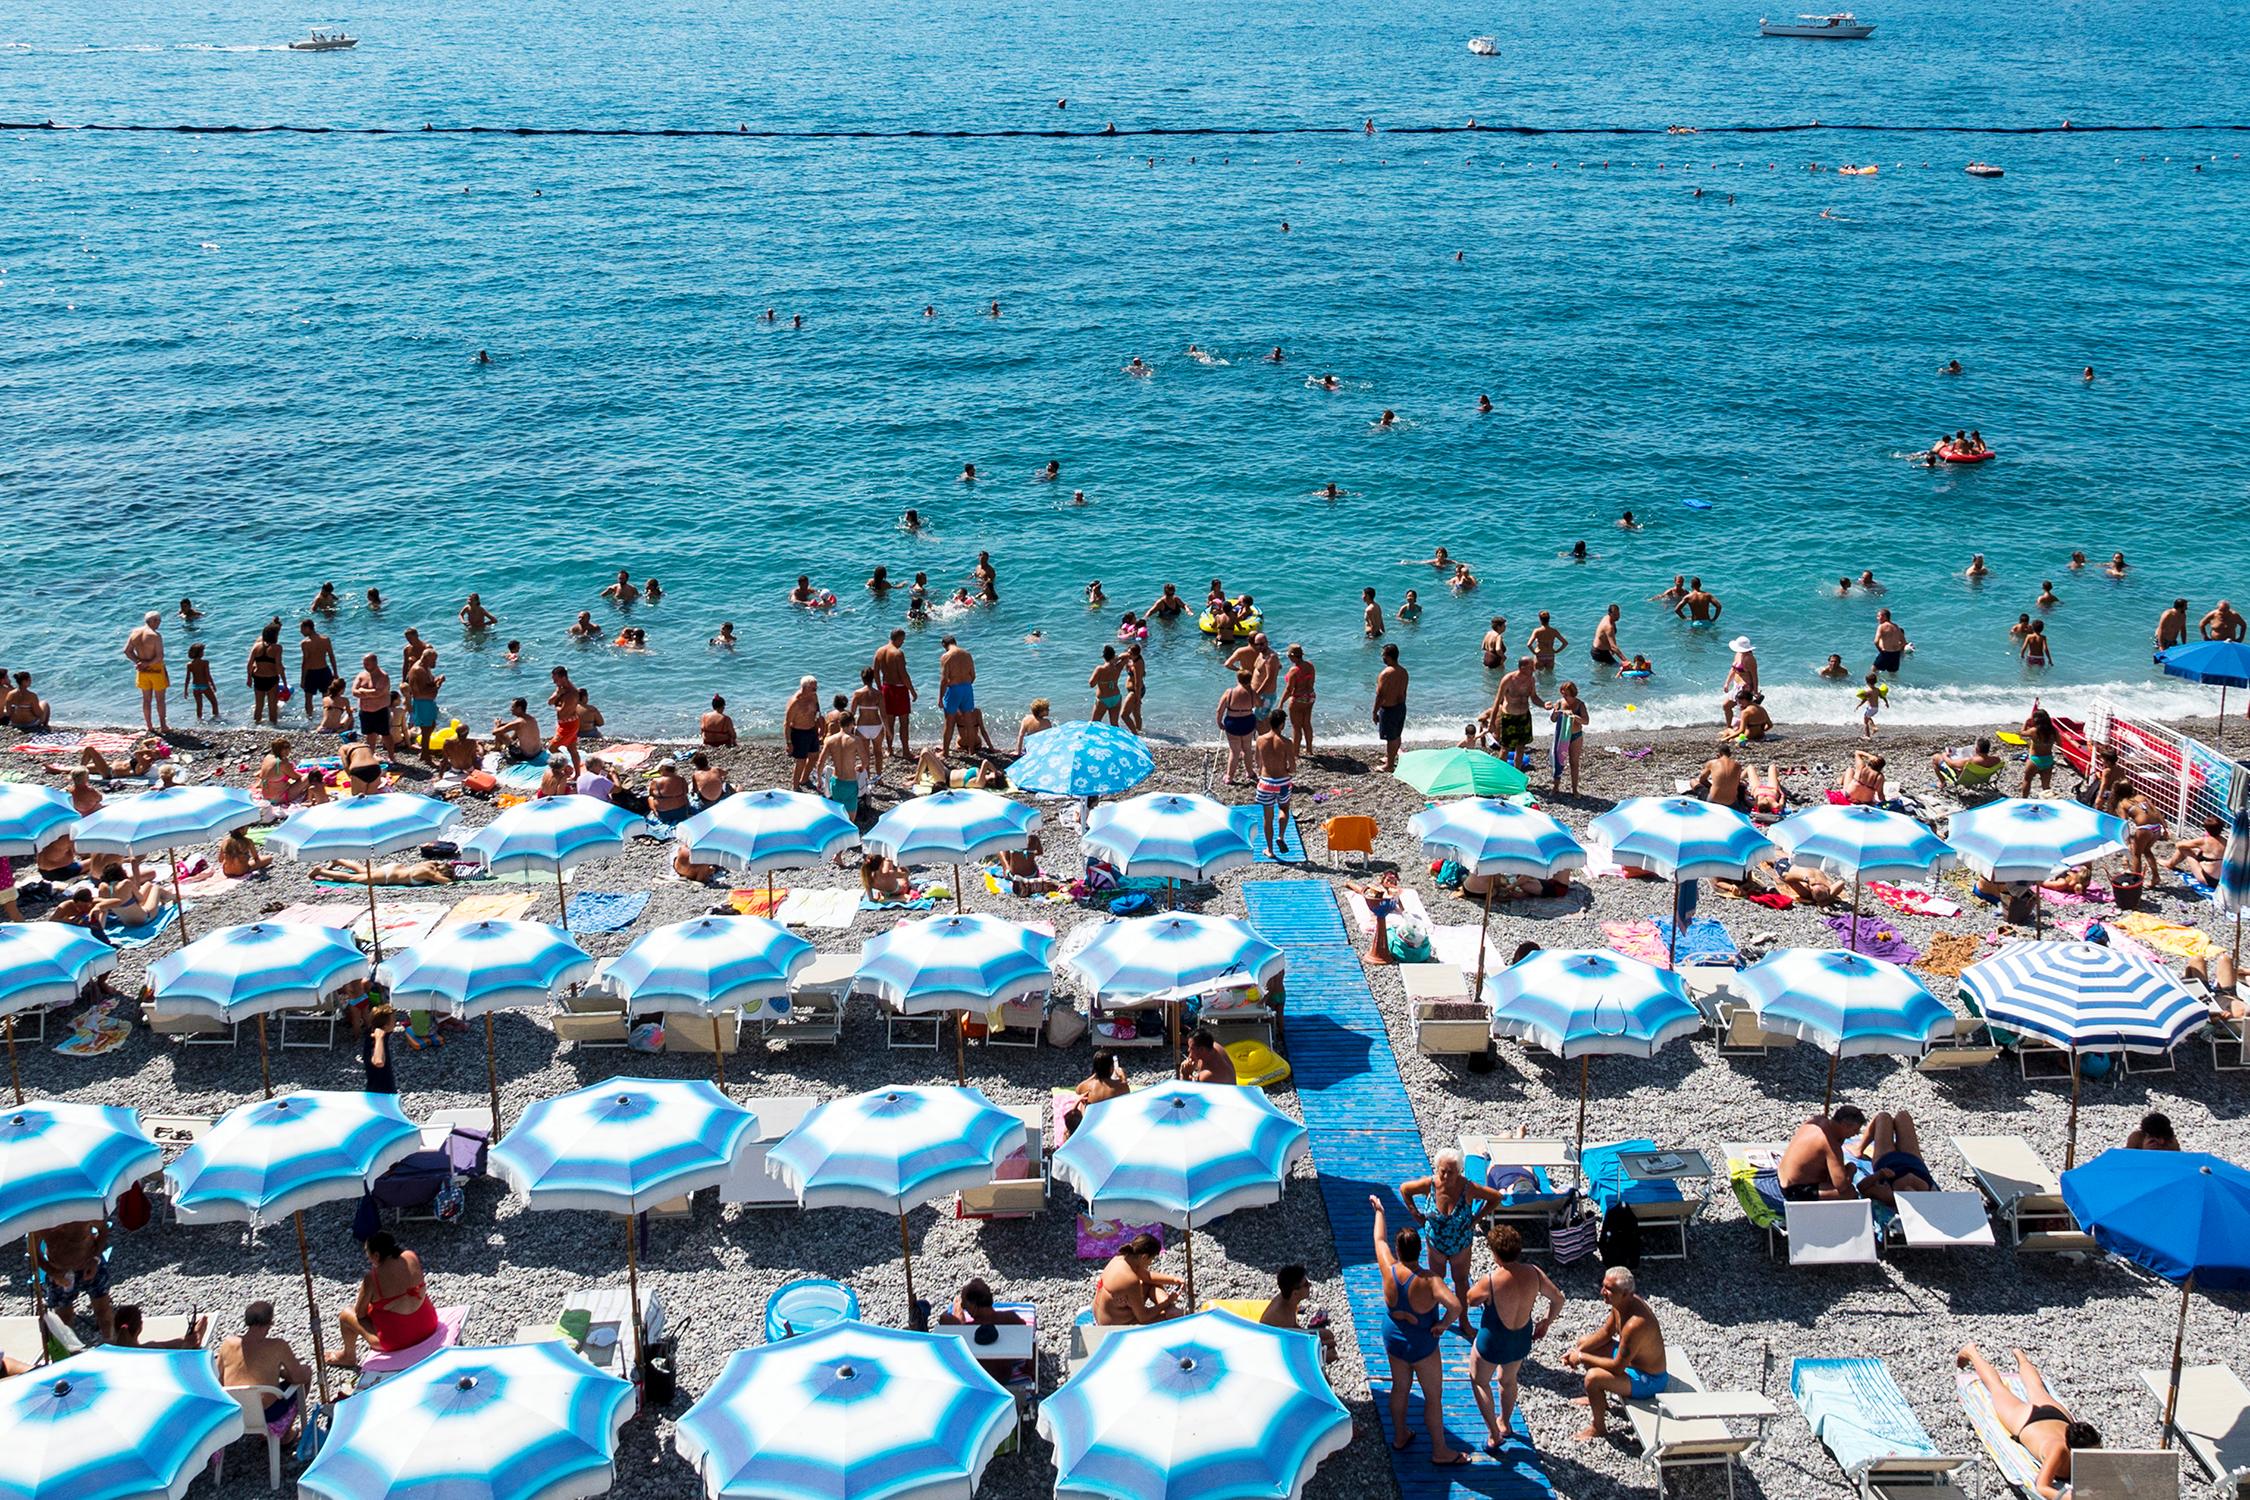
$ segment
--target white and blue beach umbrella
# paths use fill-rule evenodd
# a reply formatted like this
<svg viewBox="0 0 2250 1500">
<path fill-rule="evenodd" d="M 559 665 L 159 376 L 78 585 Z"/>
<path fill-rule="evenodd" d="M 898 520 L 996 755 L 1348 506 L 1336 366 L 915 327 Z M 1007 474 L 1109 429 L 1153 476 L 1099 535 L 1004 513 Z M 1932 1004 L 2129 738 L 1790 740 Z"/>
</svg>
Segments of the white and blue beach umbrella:
<svg viewBox="0 0 2250 1500">
<path fill-rule="evenodd" d="M 1263 988 L 1285 970 L 1284 952 L 1239 918 L 1174 912 L 1097 924 L 1091 939 L 1068 958 L 1066 966 L 1096 995 L 1122 997 L 1164 996 L 1168 998 L 1239 985 Z"/>
<path fill-rule="evenodd" d="M 1930 1039 L 1952 1031 L 1954 1015 L 1918 978 L 1898 965 L 1853 952 L 1793 948 L 1776 950 L 1743 972 L 1735 986 L 1751 1003 L 1763 1031 L 1787 1035 L 1829 1052 L 1828 1097 L 1832 1097 L 1837 1065 L 1842 1056 L 1920 1053 Z"/>
<path fill-rule="evenodd" d="M 219 1385 L 210 1355 L 202 1350 L 147 1350 L 112 1346 L 86 1350 L 60 1363 L 0 1384 L 0 1495 L 12 1500 L 179 1500 L 218 1454 L 242 1434 L 242 1407 Z"/>
<path fill-rule="evenodd" d="M 80 819 L 68 796 L 58 789 L 22 784 L 0 785 L 0 857 L 17 858 L 33 855 L 70 831 Z"/>
<path fill-rule="evenodd" d="M 1962 971 L 1959 982 L 1961 997 L 1991 1025 L 2035 1037 L 2072 1054 L 2072 1098 L 2066 1166 L 2074 1164 L 2080 1053 L 2113 1051 L 2168 1052 L 2208 1021 L 2208 1008 L 2157 961 L 2100 944 L 2084 942 L 2017 941 Z"/>
<path fill-rule="evenodd" d="M 17 1102 L 23 1098 L 15 1050 L 15 1016 L 22 1012 L 69 1004 L 93 980 L 115 969 L 118 952 L 83 928 L 68 923 L 42 922 L 0 924 L 0 1026 L 5 1032 L 12 1084 Z"/>
<path fill-rule="evenodd" d="M 879 818 L 860 840 L 865 848 L 907 867 L 941 864 L 953 866 L 956 911 L 962 910 L 959 868 L 1001 852 L 1025 850 L 1042 817 L 1038 809 L 982 789 L 942 790 L 898 804 Z"/>
<path fill-rule="evenodd" d="M 2227 837 L 2223 848 L 2218 882 L 2214 888 L 2215 901 L 2220 910 L 2235 915 L 2238 927 L 2237 944 L 2239 949 L 2239 928 L 2246 909 L 2250 909 L 2250 803 L 2231 813 Z"/>
<path fill-rule="evenodd" d="M 846 1320 L 787 1341 L 732 1353 L 712 1387 L 679 1420 L 673 1440 L 678 1451 L 700 1474 L 709 1500 L 804 1500 L 808 1497 L 848 1497 L 852 1500 L 964 1500 L 976 1491 L 987 1463 L 1015 1432 L 1015 1398 L 977 1364 L 968 1341 L 948 1334 L 917 1333 Z"/>
<path fill-rule="evenodd" d="M 606 1493 L 614 1482 L 619 1434 L 634 1412 L 633 1386 L 550 1340 L 504 1346 L 448 1348 L 338 1405 L 332 1430 L 299 1481 L 300 1493 L 338 1500 L 578 1500 Z"/>
<path fill-rule="evenodd" d="M 719 1087 L 725 1087 L 721 1016 L 736 1009 L 748 1015 L 787 1018 L 793 980 L 815 957 L 814 945 L 774 921 L 749 915 L 707 915 L 648 932 L 601 968 L 604 982 L 624 999 L 630 1013 L 654 1012 L 702 1017 L 711 1022 L 715 1075 Z"/>
<path fill-rule="evenodd" d="M 489 1089 L 495 1140 L 502 1129 L 495 1054 L 493 1017 L 496 1011 L 544 1006 L 556 988 L 582 982 L 592 974 L 595 961 L 559 927 L 525 920 L 482 920 L 441 926 L 414 947 L 387 960 L 377 973 L 393 1005 L 484 1019 Z"/>
<path fill-rule="evenodd" d="M 1670 1042 L 1696 1033 L 1704 1022 L 1676 973 L 1608 950 L 1544 950 L 1487 978 L 1482 994 L 1492 1008 L 1494 1036 L 1521 1038 L 1563 1059 L 1580 1060 L 1577 1146 L 1583 1147 L 1591 1058 L 1599 1053 L 1648 1058 Z"/>
<path fill-rule="evenodd" d="M 1147 779 L 1154 771 L 1153 758 L 1139 736 L 1116 725 L 1072 720 L 1028 736 L 1022 756 L 1008 769 L 1009 784 L 1021 790 L 1082 798 L 1123 794 Z"/>
<path fill-rule="evenodd" d="M 255 1017 L 259 1036 L 262 1081 L 269 1098 L 272 1094 L 264 1016 L 277 1011 L 313 1007 L 344 986 L 370 977 L 370 964 L 347 932 L 305 923 L 264 922 L 220 928 L 151 964 L 145 977 L 159 1007 L 168 1012 L 205 1016 L 232 1024 Z"/>
<path fill-rule="evenodd" d="M 1588 858 L 1579 840 L 1549 814 L 1499 798 L 1470 798 L 1432 806 L 1410 819 L 1409 826 L 1427 858 L 1453 861 L 1469 874 L 1481 877 L 1513 876 L 1551 879 L 1566 869 L 1584 868 Z M 1492 903 L 1489 886 L 1484 900 L 1472 993 L 1481 992 L 1486 963 L 1485 945 Z"/>
<path fill-rule="evenodd" d="M 1821 804 L 1794 815 L 1774 826 L 1771 837 L 1796 860 L 1812 864 L 1836 876 L 1849 879 L 1907 877 L 1927 874 L 1955 863 L 1955 852 L 1925 825 L 1913 818 L 1870 805 Z"/>
<path fill-rule="evenodd" d="M 621 854 L 630 836 L 648 826 L 645 819 L 600 798 L 575 794 L 537 799 L 505 810 L 462 844 L 463 853 L 496 874 L 529 871 L 561 874 L 588 860 Z"/>
<path fill-rule="evenodd" d="M 837 803 L 810 793 L 769 789 L 728 796 L 678 825 L 677 835 L 696 862 L 716 864 L 740 873 L 755 874 L 813 866 L 828 861 L 861 838 L 855 824 Z"/>
<path fill-rule="evenodd" d="M 1043 932 L 990 915 L 957 913 L 902 924 L 863 943 L 857 981 L 901 1016 L 988 1012 L 1011 1001 L 1046 992 L 1052 985 L 1050 966 L 1054 939 Z M 958 1081 L 965 1082 L 965 1059 L 957 1027 Z"/>
<path fill-rule="evenodd" d="M 2123 850 L 2131 830 L 2123 820 L 2073 800 L 2007 798 L 1953 814 L 1948 827 L 1948 840 L 1968 866 L 1998 882 L 2046 881 L 2060 868 L 2082 864 Z"/>
<path fill-rule="evenodd" d="M 126 1191 L 161 1165 L 162 1151 L 142 1128 L 134 1111 L 123 1107 L 53 1102 L 18 1103 L 12 1110 L 0 1111 L 0 1243 L 63 1224 L 104 1219 Z"/>
<path fill-rule="evenodd" d="M 142 856 L 206 842 L 226 832 L 257 822 L 259 814 L 256 804 L 245 791 L 213 785 L 166 787 L 109 802 L 79 822 L 72 835 L 80 851 L 89 853 Z"/>
<path fill-rule="evenodd" d="M 1750 865 L 1773 858 L 1773 844 L 1745 815 L 1733 809 L 1699 799 L 1676 797 L 1629 797 L 1591 822 L 1587 834 L 1621 865 L 1645 869 L 1674 881 L 1742 876 Z"/>
<path fill-rule="evenodd" d="M 308 807 L 293 814 L 267 837 L 266 848 L 311 865 L 335 859 L 365 860 L 371 941 L 377 962 L 382 958 L 381 930 L 376 912 L 375 862 L 381 857 L 437 838 L 459 821 L 460 810 L 451 803 L 415 794 L 386 793 L 345 799 Z"/>
<path fill-rule="evenodd" d="M 802 1208 L 856 1208 L 883 1212 L 898 1218 L 910 1308 L 914 1297 L 907 1213 L 922 1202 L 994 1180 L 1000 1161 L 1024 1145 L 1024 1123 L 1017 1115 L 997 1108 L 977 1088 L 893 1086 L 820 1104 L 767 1152 L 767 1171 L 790 1188 Z"/>
<path fill-rule="evenodd" d="M 1072 1379 L 1039 1404 L 1038 1431 L 1053 1444 L 1058 1500 L 1297 1500 L 1318 1464 L 1349 1445 L 1353 1423 L 1322 1371 L 1316 1334 L 1260 1325 L 1219 1309 L 1145 1327 L 1115 1330 Z"/>
<path fill-rule="evenodd" d="M 1095 807 L 1090 813 L 1081 845 L 1088 857 L 1109 861 L 1126 876 L 1194 882 L 1250 864 L 1255 860 L 1249 820 L 1240 815 L 1243 811 L 1196 794 L 1153 793 Z"/>
</svg>

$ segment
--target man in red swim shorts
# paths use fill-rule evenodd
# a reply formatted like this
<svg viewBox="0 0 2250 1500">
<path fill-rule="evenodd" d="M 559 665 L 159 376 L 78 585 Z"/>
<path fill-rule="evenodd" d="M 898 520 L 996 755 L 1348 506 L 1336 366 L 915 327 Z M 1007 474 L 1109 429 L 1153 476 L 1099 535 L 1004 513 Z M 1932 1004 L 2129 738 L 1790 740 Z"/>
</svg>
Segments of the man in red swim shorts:
<svg viewBox="0 0 2250 1500">
<path fill-rule="evenodd" d="M 885 744 L 894 733 L 899 754 L 911 756 L 910 719 L 913 703 L 918 695 L 911 678 L 903 648 L 906 637 L 904 629 L 893 629 L 887 644 L 877 650 L 871 663 L 882 695 Z"/>
</svg>

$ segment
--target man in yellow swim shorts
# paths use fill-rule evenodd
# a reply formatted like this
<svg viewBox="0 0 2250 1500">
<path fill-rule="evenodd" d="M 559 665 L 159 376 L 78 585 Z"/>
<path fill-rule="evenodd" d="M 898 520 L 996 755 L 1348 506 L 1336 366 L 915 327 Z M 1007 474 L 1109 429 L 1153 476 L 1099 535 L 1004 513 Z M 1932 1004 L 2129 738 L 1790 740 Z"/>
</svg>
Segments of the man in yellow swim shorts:
<svg viewBox="0 0 2250 1500">
<path fill-rule="evenodd" d="M 143 624 L 130 633 L 122 652 L 135 667 L 136 687 L 140 692 L 145 728 L 151 732 L 168 731 L 166 696 L 170 681 L 165 666 L 160 614 L 150 612 L 144 616 Z"/>
</svg>

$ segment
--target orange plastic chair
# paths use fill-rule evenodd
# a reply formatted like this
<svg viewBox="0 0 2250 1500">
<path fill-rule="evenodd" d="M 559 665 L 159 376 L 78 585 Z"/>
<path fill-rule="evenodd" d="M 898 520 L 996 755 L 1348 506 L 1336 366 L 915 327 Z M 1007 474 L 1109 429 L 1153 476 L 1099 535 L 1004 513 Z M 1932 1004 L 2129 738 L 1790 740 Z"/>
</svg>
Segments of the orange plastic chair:
<svg viewBox="0 0 2250 1500">
<path fill-rule="evenodd" d="M 1324 842 L 1328 856 L 1332 859 L 1337 853 L 1356 853 L 1371 863 L 1374 839 L 1379 829 L 1376 818 L 1364 815 L 1342 815 L 1327 819 L 1323 825 Z"/>
</svg>

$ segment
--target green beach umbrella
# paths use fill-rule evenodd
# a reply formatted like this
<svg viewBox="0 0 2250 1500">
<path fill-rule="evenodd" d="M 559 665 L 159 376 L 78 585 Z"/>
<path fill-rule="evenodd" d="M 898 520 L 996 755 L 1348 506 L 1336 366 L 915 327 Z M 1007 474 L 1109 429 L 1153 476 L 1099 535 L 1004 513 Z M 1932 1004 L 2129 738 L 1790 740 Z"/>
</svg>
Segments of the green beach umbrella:
<svg viewBox="0 0 2250 1500">
<path fill-rule="evenodd" d="M 1520 770 L 1486 751 L 1456 748 L 1414 750 L 1401 757 L 1394 776 L 1428 797 L 1508 797 L 1528 791 L 1528 780 Z"/>
</svg>

